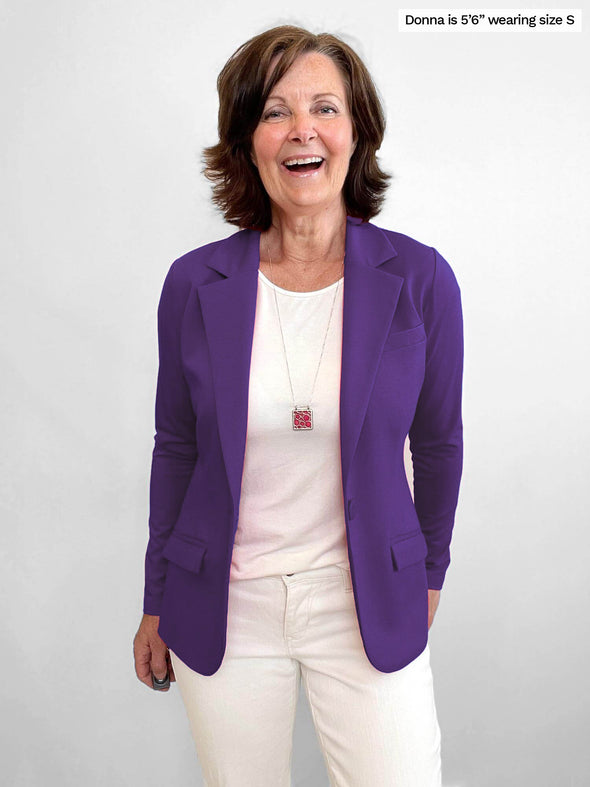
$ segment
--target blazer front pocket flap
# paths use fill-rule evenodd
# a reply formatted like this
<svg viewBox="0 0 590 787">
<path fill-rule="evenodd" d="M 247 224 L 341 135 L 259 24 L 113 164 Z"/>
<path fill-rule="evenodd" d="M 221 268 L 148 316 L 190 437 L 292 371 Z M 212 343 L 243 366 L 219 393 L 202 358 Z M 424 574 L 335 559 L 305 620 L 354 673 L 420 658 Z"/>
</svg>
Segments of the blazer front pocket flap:
<svg viewBox="0 0 590 787">
<path fill-rule="evenodd" d="M 426 541 L 420 529 L 414 533 L 407 536 L 391 544 L 391 550 L 394 568 L 395 570 L 399 571 L 410 565 L 425 559 L 428 551 Z"/>
<path fill-rule="evenodd" d="M 164 558 L 173 562 L 184 569 L 195 573 L 201 570 L 203 559 L 207 549 L 207 545 L 202 542 L 184 537 L 178 534 L 172 533 L 167 542 L 162 554 Z"/>
<path fill-rule="evenodd" d="M 398 349 L 402 347 L 423 342 L 426 338 L 424 324 L 420 322 L 420 324 L 412 328 L 394 333 L 390 333 L 386 339 L 383 349 L 385 351 Z"/>
</svg>

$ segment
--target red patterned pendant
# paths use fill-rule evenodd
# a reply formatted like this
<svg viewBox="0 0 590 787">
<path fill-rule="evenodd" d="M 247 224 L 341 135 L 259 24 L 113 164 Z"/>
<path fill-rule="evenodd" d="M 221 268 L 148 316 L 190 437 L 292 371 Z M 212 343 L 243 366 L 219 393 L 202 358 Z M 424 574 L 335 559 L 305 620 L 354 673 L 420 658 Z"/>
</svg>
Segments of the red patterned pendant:
<svg viewBox="0 0 590 787">
<path fill-rule="evenodd" d="M 308 430 L 313 429 L 312 409 L 308 407 L 306 408 L 300 408 L 296 407 L 292 412 L 293 422 L 293 430 Z"/>
</svg>

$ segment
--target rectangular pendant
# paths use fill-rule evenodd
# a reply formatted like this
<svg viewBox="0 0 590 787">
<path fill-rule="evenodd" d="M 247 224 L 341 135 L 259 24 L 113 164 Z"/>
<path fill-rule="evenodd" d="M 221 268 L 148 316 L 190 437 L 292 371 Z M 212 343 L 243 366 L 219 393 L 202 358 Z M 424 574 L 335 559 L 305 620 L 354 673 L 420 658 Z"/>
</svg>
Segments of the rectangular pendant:
<svg viewBox="0 0 590 787">
<path fill-rule="evenodd" d="M 312 409 L 308 407 L 306 408 L 301 408 L 297 407 L 292 411 L 293 427 L 294 430 L 308 430 L 313 429 L 313 424 Z"/>
</svg>

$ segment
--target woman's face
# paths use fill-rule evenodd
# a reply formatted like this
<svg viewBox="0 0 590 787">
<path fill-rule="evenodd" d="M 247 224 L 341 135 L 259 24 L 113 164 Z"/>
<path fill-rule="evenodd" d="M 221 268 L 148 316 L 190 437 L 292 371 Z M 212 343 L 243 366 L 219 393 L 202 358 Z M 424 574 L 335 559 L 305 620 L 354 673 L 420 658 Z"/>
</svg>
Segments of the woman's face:
<svg viewBox="0 0 590 787">
<path fill-rule="evenodd" d="M 355 145 L 353 124 L 347 102 L 345 85 L 336 64 L 327 56 L 316 53 L 308 53 L 299 57 L 273 89 L 265 105 L 260 121 L 252 136 L 252 160 L 257 167 L 264 186 L 275 208 L 294 215 L 304 215 L 325 210 L 342 200 L 342 189 Z"/>
</svg>

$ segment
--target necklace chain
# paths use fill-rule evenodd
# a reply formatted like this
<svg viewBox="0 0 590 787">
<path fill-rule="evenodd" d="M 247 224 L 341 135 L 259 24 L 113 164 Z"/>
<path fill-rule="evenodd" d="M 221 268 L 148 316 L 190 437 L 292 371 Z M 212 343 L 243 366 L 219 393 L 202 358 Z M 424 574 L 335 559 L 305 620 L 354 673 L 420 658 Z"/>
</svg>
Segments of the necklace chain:
<svg viewBox="0 0 590 787">
<path fill-rule="evenodd" d="M 339 289 L 341 278 L 339 278 L 335 288 L 329 317 L 322 345 L 319 361 L 316 370 L 309 402 L 305 407 L 298 407 L 295 402 L 292 380 L 288 360 L 284 336 L 277 295 L 277 285 L 273 285 L 274 296 L 282 343 L 286 366 L 290 385 L 293 404 L 293 428 L 296 430 L 313 428 L 311 417 L 312 417 L 311 404 L 313 395 L 320 366 L 322 360 L 336 300 L 336 296 Z M 271 273 L 274 280 L 273 266 L 268 243 L 266 243 L 267 251 Z M 298 412 L 303 413 L 303 418 L 298 417 Z M 342 273 L 344 268 L 344 258 L 341 269 Z"/>
</svg>

